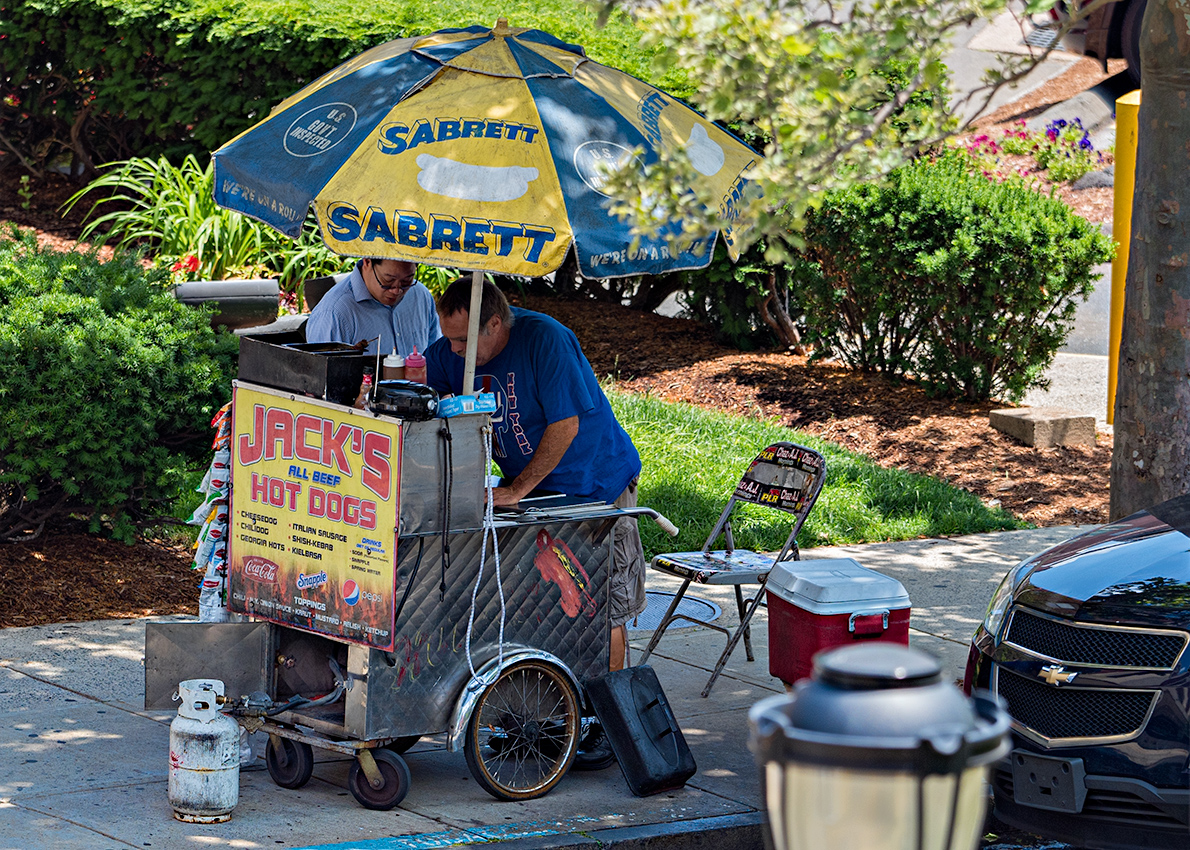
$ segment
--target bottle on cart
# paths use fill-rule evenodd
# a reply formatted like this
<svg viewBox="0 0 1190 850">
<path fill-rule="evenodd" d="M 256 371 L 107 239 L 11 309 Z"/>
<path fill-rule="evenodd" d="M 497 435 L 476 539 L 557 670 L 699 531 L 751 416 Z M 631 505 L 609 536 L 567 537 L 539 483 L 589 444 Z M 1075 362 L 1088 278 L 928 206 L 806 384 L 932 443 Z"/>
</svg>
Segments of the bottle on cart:
<svg viewBox="0 0 1190 850">
<path fill-rule="evenodd" d="M 414 347 L 413 351 L 405 360 L 405 379 L 413 382 L 425 384 L 427 380 L 426 358 Z"/>
<path fill-rule="evenodd" d="M 363 373 L 363 377 L 359 394 L 353 406 L 358 409 L 366 409 L 371 392 L 374 376 L 374 368 L 369 366 L 364 368 Z"/>
<path fill-rule="evenodd" d="M 398 352 L 396 348 L 393 348 L 391 353 L 384 358 L 382 366 L 382 380 L 404 379 L 405 375 L 406 361 Z"/>
</svg>

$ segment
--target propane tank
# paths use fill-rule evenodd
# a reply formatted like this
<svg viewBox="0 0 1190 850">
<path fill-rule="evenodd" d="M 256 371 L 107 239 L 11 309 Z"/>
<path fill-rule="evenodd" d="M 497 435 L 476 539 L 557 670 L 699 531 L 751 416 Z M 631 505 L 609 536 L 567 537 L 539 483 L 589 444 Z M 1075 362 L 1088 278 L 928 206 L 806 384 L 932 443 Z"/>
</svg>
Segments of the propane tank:
<svg viewBox="0 0 1190 850">
<path fill-rule="evenodd" d="M 224 682 L 212 679 L 194 679 L 181 682 L 173 698 L 181 701 L 177 716 L 170 725 L 170 767 L 168 777 L 168 798 L 177 820 L 195 823 L 218 823 L 230 820 L 232 811 L 238 802 L 240 755 L 240 728 L 233 719 L 219 712 L 217 707 L 223 700 Z"/>
</svg>

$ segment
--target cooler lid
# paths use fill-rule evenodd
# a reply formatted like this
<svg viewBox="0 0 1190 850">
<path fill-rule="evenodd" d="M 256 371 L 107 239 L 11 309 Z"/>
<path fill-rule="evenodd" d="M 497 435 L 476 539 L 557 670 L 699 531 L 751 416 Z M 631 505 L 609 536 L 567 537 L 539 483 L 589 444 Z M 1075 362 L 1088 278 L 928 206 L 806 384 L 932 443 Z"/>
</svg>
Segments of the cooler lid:
<svg viewBox="0 0 1190 850">
<path fill-rule="evenodd" d="M 910 606 L 909 597 L 900 581 L 862 566 L 853 558 L 835 558 L 783 562 L 776 565 L 769 574 L 766 586 L 769 591 L 788 602 L 808 608 L 837 603 L 877 603 L 890 608 L 905 608 Z"/>
</svg>

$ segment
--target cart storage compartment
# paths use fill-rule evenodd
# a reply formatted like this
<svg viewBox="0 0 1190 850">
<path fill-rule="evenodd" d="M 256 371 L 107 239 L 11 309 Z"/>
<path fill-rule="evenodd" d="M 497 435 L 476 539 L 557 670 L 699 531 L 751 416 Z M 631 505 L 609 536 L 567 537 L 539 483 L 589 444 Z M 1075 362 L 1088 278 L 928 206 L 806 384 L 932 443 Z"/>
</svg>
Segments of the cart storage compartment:
<svg viewBox="0 0 1190 850">
<path fill-rule="evenodd" d="M 852 558 L 781 562 L 770 572 L 766 585 L 769 628 L 769 671 L 788 685 L 811 675 L 813 656 L 819 651 L 857 641 L 870 640 L 907 644 L 910 615 L 910 599 L 899 581 L 862 566 Z"/>
<path fill-rule="evenodd" d="M 145 671 L 144 706 L 146 710 L 177 709 L 174 697 L 180 681 L 198 678 L 218 679 L 225 682 L 225 693 L 232 698 L 255 691 L 272 692 L 278 628 L 266 622 L 231 622 L 213 623 L 190 621 L 146 622 L 144 664 Z"/>
</svg>

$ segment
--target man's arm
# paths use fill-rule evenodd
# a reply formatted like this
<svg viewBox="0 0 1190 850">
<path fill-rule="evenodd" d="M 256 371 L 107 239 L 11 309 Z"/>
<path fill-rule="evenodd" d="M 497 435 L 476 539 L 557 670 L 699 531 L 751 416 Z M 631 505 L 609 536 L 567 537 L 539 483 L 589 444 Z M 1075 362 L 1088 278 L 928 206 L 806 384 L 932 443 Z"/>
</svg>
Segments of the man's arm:
<svg viewBox="0 0 1190 850">
<path fill-rule="evenodd" d="M 514 505 L 527 495 L 548 475 L 553 471 L 579 432 L 579 416 L 573 416 L 549 424 L 544 431 L 539 445 L 535 448 L 532 460 L 509 486 L 494 488 L 493 493 L 493 504 L 497 506 Z"/>
</svg>

